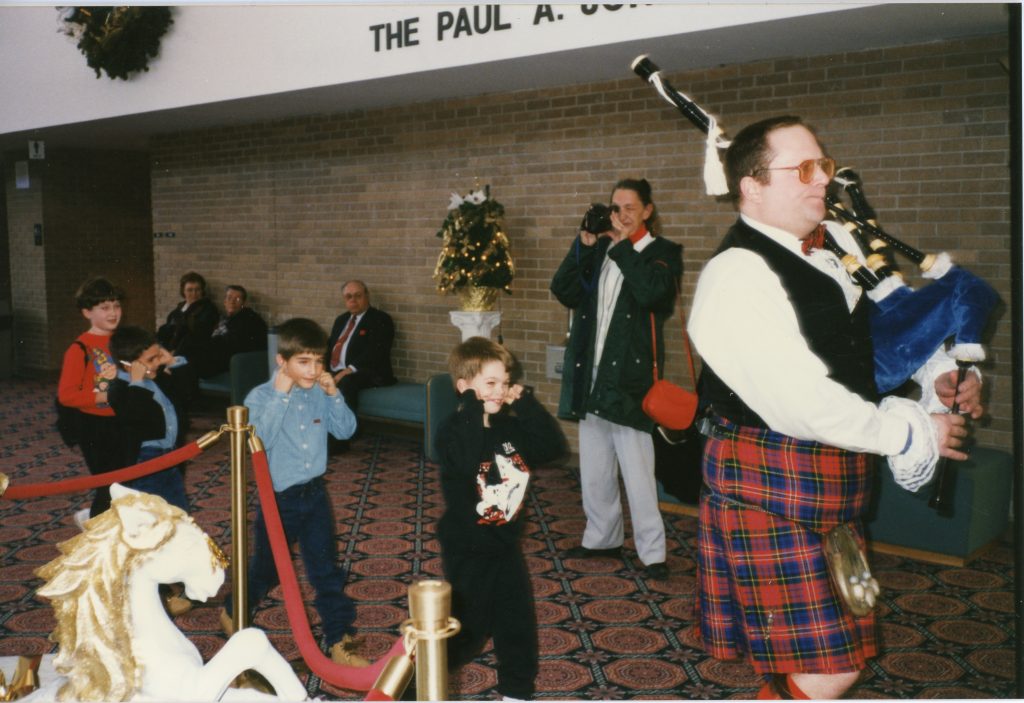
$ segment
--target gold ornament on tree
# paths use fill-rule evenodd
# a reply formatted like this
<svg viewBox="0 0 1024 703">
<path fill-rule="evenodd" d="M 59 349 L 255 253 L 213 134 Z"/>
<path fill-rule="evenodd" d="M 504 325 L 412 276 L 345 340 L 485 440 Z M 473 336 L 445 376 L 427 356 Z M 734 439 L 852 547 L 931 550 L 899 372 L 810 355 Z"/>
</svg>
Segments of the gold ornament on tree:
<svg viewBox="0 0 1024 703">
<path fill-rule="evenodd" d="M 515 271 L 507 237 L 503 227 L 504 207 L 490 197 L 488 186 L 481 190 L 473 191 L 464 198 L 452 192 L 447 216 L 436 236 L 444 240 L 434 273 L 437 289 L 441 294 L 454 293 L 459 294 L 462 310 L 484 311 L 492 309 L 500 291 L 511 293 L 510 287 Z"/>
</svg>

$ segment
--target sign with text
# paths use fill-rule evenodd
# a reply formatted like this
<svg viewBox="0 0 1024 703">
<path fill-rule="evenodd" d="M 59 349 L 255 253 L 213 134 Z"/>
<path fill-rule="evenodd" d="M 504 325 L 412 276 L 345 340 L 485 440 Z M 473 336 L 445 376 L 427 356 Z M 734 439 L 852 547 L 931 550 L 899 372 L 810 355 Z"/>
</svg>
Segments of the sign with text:
<svg viewBox="0 0 1024 703">
<path fill-rule="evenodd" d="M 529 27 L 533 27 L 593 16 L 599 13 L 612 13 L 624 10 L 636 10 L 641 4 L 584 4 L 576 6 L 539 4 L 532 7 L 496 4 L 486 4 L 439 10 L 425 7 L 426 12 L 394 21 L 374 24 L 368 28 L 372 34 L 374 52 L 388 51 L 417 46 L 424 42 L 447 42 L 504 31 L 522 31 Z"/>
<path fill-rule="evenodd" d="M 534 56 L 677 35 L 796 16 L 836 11 L 836 6 L 817 3 L 778 5 L 743 3 L 741 12 L 713 3 L 679 3 L 575 4 L 546 4 L 506 3 L 435 5 L 394 4 L 360 7 L 350 18 L 365 17 L 360 37 L 345 48 L 357 64 L 351 66 L 366 78 L 383 77 Z M 842 9 L 858 6 L 850 3 Z M 355 24 L 347 25 L 359 32 Z"/>
</svg>

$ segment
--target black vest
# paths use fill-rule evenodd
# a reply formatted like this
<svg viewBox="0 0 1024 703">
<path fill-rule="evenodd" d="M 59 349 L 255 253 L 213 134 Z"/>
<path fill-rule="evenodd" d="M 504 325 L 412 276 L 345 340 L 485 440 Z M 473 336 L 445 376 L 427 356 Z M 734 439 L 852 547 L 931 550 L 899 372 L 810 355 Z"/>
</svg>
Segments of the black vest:
<svg viewBox="0 0 1024 703">
<path fill-rule="evenodd" d="M 715 255 L 736 246 L 757 253 L 779 278 L 791 301 L 802 333 L 811 351 L 825 363 L 829 370 L 829 377 L 850 391 L 870 401 L 877 400 L 867 298 L 862 295 L 852 314 L 848 309 L 842 290 L 832 278 L 797 257 L 790 251 L 740 220 L 728 232 Z M 710 407 L 713 413 L 744 426 L 767 428 L 766 423 L 752 410 L 717 376 L 709 365 L 705 362 L 700 380 L 701 407 Z M 751 345 L 771 344 L 771 340 L 750 340 Z"/>
</svg>

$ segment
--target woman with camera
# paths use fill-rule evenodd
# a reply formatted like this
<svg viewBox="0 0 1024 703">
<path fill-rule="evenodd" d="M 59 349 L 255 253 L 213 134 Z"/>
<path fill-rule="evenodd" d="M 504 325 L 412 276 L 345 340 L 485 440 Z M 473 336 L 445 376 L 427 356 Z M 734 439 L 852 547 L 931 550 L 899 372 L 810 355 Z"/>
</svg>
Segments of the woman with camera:
<svg viewBox="0 0 1024 703">
<path fill-rule="evenodd" d="M 658 236 L 659 225 L 650 185 L 645 179 L 624 179 L 615 184 L 609 206 L 595 205 L 585 215 L 578 234 L 549 286 L 556 298 L 574 313 L 564 360 L 559 416 L 579 420 L 580 467 L 583 505 L 587 521 L 581 545 L 567 551 L 566 558 L 620 556 L 624 533 L 618 478 L 621 471 L 631 514 L 635 547 L 649 579 L 667 578 L 665 531 L 658 505 L 654 468 L 653 422 L 642 410 L 642 401 L 653 379 L 652 314 L 657 338 L 657 357 L 660 365 L 664 358 L 662 329 L 666 319 L 672 314 L 678 280 L 682 272 L 682 247 Z"/>
</svg>

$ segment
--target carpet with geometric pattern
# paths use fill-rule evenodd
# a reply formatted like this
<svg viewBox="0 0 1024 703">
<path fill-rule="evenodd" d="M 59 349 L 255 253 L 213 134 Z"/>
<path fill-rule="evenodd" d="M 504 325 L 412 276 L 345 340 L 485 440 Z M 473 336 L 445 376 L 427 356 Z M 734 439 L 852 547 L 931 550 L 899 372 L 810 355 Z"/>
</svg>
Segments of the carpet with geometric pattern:
<svg viewBox="0 0 1024 703">
<path fill-rule="evenodd" d="M 521 543 L 530 569 L 539 628 L 540 664 L 536 696 L 540 699 L 740 699 L 753 697 L 760 680 L 744 662 L 720 662 L 705 655 L 694 637 L 692 609 L 696 520 L 686 515 L 666 513 L 670 577 L 663 581 L 647 580 L 629 540 L 622 559 L 573 560 L 564 557 L 565 550 L 579 543 L 584 525 L 577 470 L 567 465 L 536 470 Z M 872 554 L 870 560 L 884 591 L 879 608 L 882 650 L 848 695 L 852 698 L 1010 698 L 1015 690 L 1013 545 L 1000 541 L 964 567 L 941 566 L 892 555 Z M 360 434 L 347 453 L 331 458 L 326 477 L 334 507 L 339 555 L 350 574 L 345 592 L 356 602 L 361 651 L 371 658 L 385 654 L 407 614 L 406 588 L 414 581 L 442 576 L 435 526 L 444 509 L 435 464 L 424 459 L 420 441 L 375 427 Z M 76 534 L 71 514 L 90 503 L 84 493 L 16 501 L 0 500 L 0 656 L 53 652 L 55 647 L 47 638 L 54 622 L 47 602 L 34 594 L 41 583 L 33 571 L 57 555 L 55 544 Z M 0 469 L 14 484 L 54 480 L 86 473 L 80 454 L 64 446 L 54 428 L 53 384 L 30 380 L 0 381 Z M 230 546 L 229 456 L 224 440 L 188 464 L 187 485 L 194 518 L 226 552 Z M 498 698 L 493 655 L 488 649 L 450 681 L 451 699 L 486 700 Z M 218 623 L 219 598 L 175 619 L 206 659 L 224 646 Z M 253 618 L 287 659 L 299 660 L 279 590 L 275 589 Z M 224 423 L 223 405 L 206 402 L 193 416 L 190 439 Z M 356 700 L 360 694 L 337 689 L 306 673 L 309 694 L 329 699 Z M 296 567 L 308 603 L 312 595 L 297 558 Z M 308 609 L 317 633 L 315 611 Z"/>
</svg>

